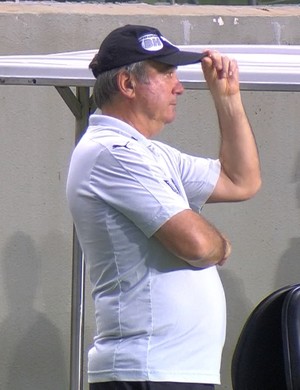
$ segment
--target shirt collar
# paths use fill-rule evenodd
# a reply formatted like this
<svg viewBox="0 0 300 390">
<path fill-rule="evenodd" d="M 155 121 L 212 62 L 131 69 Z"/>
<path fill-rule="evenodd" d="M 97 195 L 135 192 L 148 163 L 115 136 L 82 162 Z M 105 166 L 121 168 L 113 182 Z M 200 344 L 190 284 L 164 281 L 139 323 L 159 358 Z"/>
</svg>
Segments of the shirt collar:
<svg viewBox="0 0 300 390">
<path fill-rule="evenodd" d="M 104 130 L 108 130 L 130 137 L 143 144 L 147 147 L 153 143 L 133 127 L 127 123 L 120 120 L 116 118 L 105 115 L 94 114 L 89 117 L 89 126 L 86 132 L 92 132 Z"/>
</svg>

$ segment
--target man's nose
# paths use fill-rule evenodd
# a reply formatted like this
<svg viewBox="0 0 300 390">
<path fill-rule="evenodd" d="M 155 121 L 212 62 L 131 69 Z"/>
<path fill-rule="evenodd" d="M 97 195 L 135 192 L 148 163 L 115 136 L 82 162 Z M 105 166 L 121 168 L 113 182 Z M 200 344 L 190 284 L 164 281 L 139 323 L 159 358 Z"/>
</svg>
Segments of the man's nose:
<svg viewBox="0 0 300 390">
<path fill-rule="evenodd" d="M 181 95 L 184 91 L 184 88 L 182 84 L 178 78 L 177 74 L 176 76 L 176 81 L 174 89 L 174 93 L 179 94 L 177 95 Z"/>
</svg>

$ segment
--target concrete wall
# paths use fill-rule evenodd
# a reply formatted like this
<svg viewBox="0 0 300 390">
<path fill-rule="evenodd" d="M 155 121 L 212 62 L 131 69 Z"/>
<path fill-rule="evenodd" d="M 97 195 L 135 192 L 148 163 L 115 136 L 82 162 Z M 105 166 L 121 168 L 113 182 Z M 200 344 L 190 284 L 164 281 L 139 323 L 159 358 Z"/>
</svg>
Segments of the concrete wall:
<svg viewBox="0 0 300 390">
<path fill-rule="evenodd" d="M 4 390 L 64 390 L 68 389 L 69 367 L 72 225 L 65 198 L 65 185 L 70 155 L 74 144 L 74 117 L 53 87 L 0 86 L 0 157 L 0 211 L 0 295 L 0 388 Z M 233 253 L 229 262 L 220 272 L 228 299 L 228 332 L 222 368 L 223 383 L 220 389 L 230 389 L 230 363 L 233 349 L 244 321 L 255 305 L 267 294 L 281 286 L 300 281 L 300 228 L 299 223 L 300 201 L 300 108 L 300 93 L 243 92 L 244 102 L 256 135 L 262 163 L 263 187 L 256 198 L 246 203 L 207 206 L 204 212 L 233 242 Z M 300 44 L 300 8 L 274 8 L 177 6 L 54 4 L 17 4 L 1 3 L 0 8 L 0 54 L 37 54 L 98 48 L 101 40 L 110 30 L 126 23 L 148 24 L 156 26 L 173 42 L 179 44 L 247 43 L 266 44 Z M 185 151 L 201 155 L 217 156 L 218 146 L 217 122 L 208 91 L 186 91 L 179 104 L 177 121 L 163 132 L 160 138 Z M 85 352 L 93 337 L 94 323 L 91 301 L 87 296 Z"/>
</svg>

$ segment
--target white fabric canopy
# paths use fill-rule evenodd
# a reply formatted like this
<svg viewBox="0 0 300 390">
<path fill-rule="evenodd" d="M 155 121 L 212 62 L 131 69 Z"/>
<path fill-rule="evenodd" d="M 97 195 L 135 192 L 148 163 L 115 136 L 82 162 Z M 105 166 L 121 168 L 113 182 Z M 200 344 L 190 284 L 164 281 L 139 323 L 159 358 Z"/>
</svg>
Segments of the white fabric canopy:
<svg viewBox="0 0 300 390">
<path fill-rule="evenodd" d="M 300 45 L 216 45 L 209 47 L 220 51 L 229 57 L 236 58 L 239 64 L 241 89 L 248 90 L 300 90 Z M 0 84 L 7 84 L 70 86 L 84 86 L 89 87 L 94 84 L 94 77 L 87 67 L 97 50 L 88 50 L 75 52 L 40 55 L 30 55 L 0 56 Z M 178 74 L 185 87 L 191 89 L 205 89 L 205 84 L 199 64 L 178 67 Z M 196 45 L 179 46 L 182 50 L 203 51 L 208 46 Z"/>
</svg>

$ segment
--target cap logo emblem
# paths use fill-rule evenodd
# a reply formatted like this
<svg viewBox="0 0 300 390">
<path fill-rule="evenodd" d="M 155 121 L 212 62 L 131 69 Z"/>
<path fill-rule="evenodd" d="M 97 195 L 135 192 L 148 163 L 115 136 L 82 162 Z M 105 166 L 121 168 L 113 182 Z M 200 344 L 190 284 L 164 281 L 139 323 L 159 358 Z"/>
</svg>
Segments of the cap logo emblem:
<svg viewBox="0 0 300 390">
<path fill-rule="evenodd" d="M 163 48 L 163 44 L 161 40 L 158 35 L 154 34 L 146 34 L 139 38 L 139 41 L 143 49 L 149 51 L 158 51 L 162 49 Z"/>
</svg>

